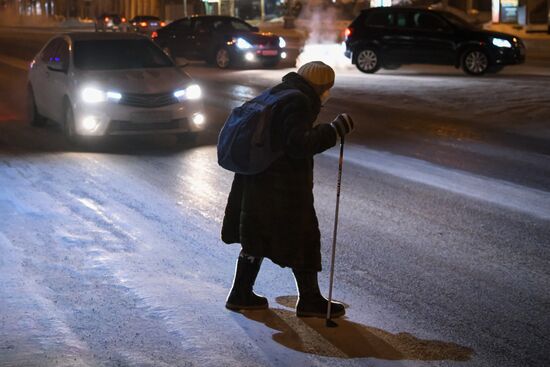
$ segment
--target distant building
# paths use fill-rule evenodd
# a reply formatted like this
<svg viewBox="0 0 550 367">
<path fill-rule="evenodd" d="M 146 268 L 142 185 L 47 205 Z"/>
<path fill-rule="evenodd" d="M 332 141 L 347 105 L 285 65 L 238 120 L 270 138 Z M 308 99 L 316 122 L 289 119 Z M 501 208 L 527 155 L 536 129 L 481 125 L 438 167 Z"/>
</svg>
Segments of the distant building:
<svg viewBox="0 0 550 367">
<path fill-rule="evenodd" d="M 461 10 L 468 14 L 478 14 L 482 20 L 491 20 L 495 23 L 509 23 L 521 25 L 540 24 L 550 24 L 550 0 L 0 0 L 0 9 L 12 8 L 20 14 L 48 16 L 59 15 L 67 17 L 83 17 L 94 18 L 103 13 L 118 13 L 128 18 L 138 15 L 155 15 L 167 19 L 175 19 L 195 14 L 222 15 L 233 15 L 247 20 L 254 19 L 260 19 L 267 20 L 283 16 L 286 10 L 293 7 L 298 1 L 305 8 L 325 8 L 335 6 L 350 14 L 356 14 L 361 8 L 370 7 L 404 5 L 424 5 L 437 4 Z"/>
<path fill-rule="evenodd" d="M 370 0 L 370 6 L 389 6 L 402 4 L 417 5 L 428 5 L 432 4 L 447 5 L 463 11 L 467 14 L 488 14 L 493 23 L 508 23 L 521 25 L 538 24 L 550 24 L 550 0 L 438 0 L 431 1 L 427 0 Z"/>
<path fill-rule="evenodd" d="M 536 24 L 545 24 L 549 22 L 550 14 L 550 1 L 546 0 L 492 0 L 492 19 L 494 23 L 516 23 L 521 25 Z"/>
</svg>

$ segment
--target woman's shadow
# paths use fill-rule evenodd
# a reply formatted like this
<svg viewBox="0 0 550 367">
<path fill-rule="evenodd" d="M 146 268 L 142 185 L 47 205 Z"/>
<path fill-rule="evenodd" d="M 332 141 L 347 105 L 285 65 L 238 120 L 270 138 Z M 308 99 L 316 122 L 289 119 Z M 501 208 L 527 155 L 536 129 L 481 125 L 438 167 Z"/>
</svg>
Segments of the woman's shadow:
<svg viewBox="0 0 550 367">
<path fill-rule="evenodd" d="M 434 340 L 424 340 L 417 338 L 411 334 L 403 332 L 395 334 L 379 329 L 350 321 L 344 318 L 335 319 L 339 327 L 333 328 L 326 328 L 324 319 L 316 318 L 296 318 L 294 311 L 281 308 L 271 308 L 266 310 L 252 311 L 241 311 L 242 315 L 251 320 L 262 323 L 266 326 L 279 332 L 273 335 L 273 340 L 286 347 L 300 352 L 329 357 L 346 358 L 374 358 L 388 360 L 413 360 L 428 361 L 441 360 L 466 361 L 470 359 L 473 353 L 472 349 L 453 343 Z M 285 307 L 294 308 L 296 301 L 296 296 L 285 296 L 276 298 L 277 303 Z"/>
</svg>

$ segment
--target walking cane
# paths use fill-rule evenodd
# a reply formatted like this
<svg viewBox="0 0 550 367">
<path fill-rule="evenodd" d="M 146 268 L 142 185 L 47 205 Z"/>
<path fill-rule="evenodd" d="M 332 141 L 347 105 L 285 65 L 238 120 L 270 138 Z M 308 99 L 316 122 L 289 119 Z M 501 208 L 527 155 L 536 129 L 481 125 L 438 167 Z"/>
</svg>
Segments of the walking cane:
<svg viewBox="0 0 550 367">
<path fill-rule="evenodd" d="M 332 252 L 331 258 L 330 277 L 329 290 L 328 305 L 326 319 L 326 327 L 337 327 L 338 325 L 331 318 L 331 308 L 332 296 L 334 273 L 337 231 L 338 223 L 339 209 L 339 205 L 341 185 L 342 170 L 343 164 L 344 141 L 344 137 L 342 135 L 340 143 L 339 168 L 338 172 L 337 189 L 336 201 L 335 218 L 333 235 Z"/>
</svg>

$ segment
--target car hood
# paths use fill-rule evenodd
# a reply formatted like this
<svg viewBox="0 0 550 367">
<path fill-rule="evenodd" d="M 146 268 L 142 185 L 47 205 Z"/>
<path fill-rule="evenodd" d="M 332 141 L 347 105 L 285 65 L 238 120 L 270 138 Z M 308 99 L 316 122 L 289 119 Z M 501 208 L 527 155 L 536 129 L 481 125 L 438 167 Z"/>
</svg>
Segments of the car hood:
<svg viewBox="0 0 550 367">
<path fill-rule="evenodd" d="M 185 73 L 178 68 L 174 67 L 168 67 L 166 68 L 159 68 L 126 70 L 84 71 L 80 79 L 82 84 L 92 85 L 105 90 L 110 90 L 123 93 L 155 94 L 169 92 L 189 84 L 192 79 Z"/>
<path fill-rule="evenodd" d="M 480 33 L 485 35 L 486 36 L 490 37 L 501 38 L 511 40 L 516 36 L 513 35 L 500 32 L 491 31 L 485 30 L 481 30 Z"/>
</svg>

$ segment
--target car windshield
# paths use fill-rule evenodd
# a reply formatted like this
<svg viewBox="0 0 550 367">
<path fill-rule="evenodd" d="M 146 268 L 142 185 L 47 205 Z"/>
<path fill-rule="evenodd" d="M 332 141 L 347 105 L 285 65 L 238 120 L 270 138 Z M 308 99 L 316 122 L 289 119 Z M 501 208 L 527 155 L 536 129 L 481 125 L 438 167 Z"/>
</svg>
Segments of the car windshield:
<svg viewBox="0 0 550 367">
<path fill-rule="evenodd" d="M 238 31 L 252 31 L 252 27 L 246 23 L 241 21 L 232 19 L 229 23 L 229 25 L 230 29 Z"/>
<path fill-rule="evenodd" d="M 448 12 L 441 12 L 440 14 L 446 19 L 454 25 L 456 26 L 470 28 L 474 28 L 474 26 L 470 23 L 464 19 L 452 13 Z"/>
<path fill-rule="evenodd" d="M 74 49 L 74 61 L 75 67 L 84 70 L 107 70 L 130 69 L 173 67 L 173 62 L 163 52 L 150 41 L 146 39 L 138 39 L 134 40 L 88 40 L 75 42 Z"/>
</svg>

